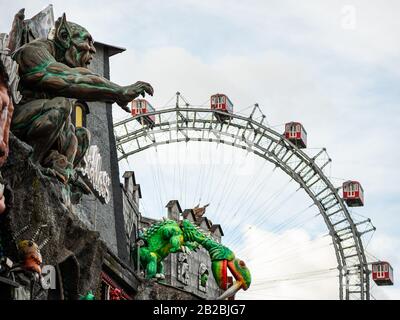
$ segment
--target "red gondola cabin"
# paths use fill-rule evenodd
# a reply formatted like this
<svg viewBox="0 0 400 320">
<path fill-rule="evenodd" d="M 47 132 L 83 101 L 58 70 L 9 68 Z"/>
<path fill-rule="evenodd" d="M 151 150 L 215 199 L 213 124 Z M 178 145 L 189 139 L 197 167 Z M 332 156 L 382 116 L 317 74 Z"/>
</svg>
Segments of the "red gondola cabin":
<svg viewBox="0 0 400 320">
<path fill-rule="evenodd" d="M 144 114 L 155 111 L 155 110 L 151 105 L 149 102 L 144 99 L 136 99 L 131 102 L 131 112 L 132 116 L 136 116 L 142 114 Z M 155 123 L 155 115 L 148 115 L 140 117 L 137 120 L 142 124 L 146 124 L 150 126 L 151 127 L 153 127 Z"/>
<path fill-rule="evenodd" d="M 356 181 L 347 181 L 343 183 L 343 198 L 346 203 L 349 207 L 355 207 L 364 206 L 364 192 L 362 187 L 360 183 Z"/>
<path fill-rule="evenodd" d="M 299 148 L 306 148 L 307 144 L 307 133 L 304 128 L 302 124 L 298 122 L 290 122 L 285 125 L 285 134 L 284 132 L 285 137 Z"/>
<path fill-rule="evenodd" d="M 393 274 L 393 269 L 389 263 L 388 262 L 380 261 L 381 262 L 376 262 L 372 264 L 372 278 L 374 281 L 378 286 L 393 285 L 394 281 Z"/>
<path fill-rule="evenodd" d="M 229 113 L 233 113 L 233 104 L 228 97 L 224 94 L 214 94 L 216 95 L 212 95 L 210 100 L 211 102 L 211 109 L 222 111 L 229 114 Z M 230 119 L 228 115 L 226 116 L 216 113 L 216 117 L 221 121 L 228 119 Z"/>
</svg>

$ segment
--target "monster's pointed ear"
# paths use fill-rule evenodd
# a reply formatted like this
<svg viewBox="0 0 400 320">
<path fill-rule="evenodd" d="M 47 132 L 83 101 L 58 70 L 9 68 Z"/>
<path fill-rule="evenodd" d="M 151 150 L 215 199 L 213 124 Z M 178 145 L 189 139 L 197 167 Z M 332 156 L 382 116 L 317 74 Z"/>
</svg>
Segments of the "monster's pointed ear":
<svg viewBox="0 0 400 320">
<path fill-rule="evenodd" d="M 55 35 L 54 40 L 64 48 L 67 49 L 70 47 L 71 43 L 71 32 L 67 22 L 65 13 L 61 16 L 63 17 L 58 18 L 55 24 Z"/>
</svg>

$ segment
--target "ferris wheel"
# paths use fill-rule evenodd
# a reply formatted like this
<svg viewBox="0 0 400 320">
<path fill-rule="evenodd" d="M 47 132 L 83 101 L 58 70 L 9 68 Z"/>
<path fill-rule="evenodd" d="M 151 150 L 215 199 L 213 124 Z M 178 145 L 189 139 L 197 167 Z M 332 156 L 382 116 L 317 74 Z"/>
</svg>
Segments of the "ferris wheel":
<svg viewBox="0 0 400 320">
<path fill-rule="evenodd" d="M 313 281 L 324 278 L 328 272 L 334 272 L 337 279 L 339 299 L 354 299 L 369 300 L 371 296 L 371 276 L 376 285 L 393 285 L 393 271 L 389 263 L 376 260 L 370 263 L 363 242 L 363 238 L 376 230 L 371 220 L 353 212 L 354 207 L 364 206 L 364 192 L 360 182 L 353 180 L 346 180 L 336 187 L 327 170 L 331 164 L 331 160 L 325 148 L 317 149 L 307 148 L 307 133 L 302 123 L 293 121 L 286 123 L 281 133 L 266 123 L 266 118 L 258 104 L 251 106 L 249 114 L 235 113 L 233 104 L 226 94 L 213 94 L 204 105 L 192 105 L 178 92 L 176 96 L 175 104 L 155 109 L 144 98 L 132 101 L 132 116 L 114 124 L 114 128 L 119 161 L 154 148 L 190 143 L 205 143 L 228 146 L 233 150 L 242 150 L 246 155 L 250 153 L 261 162 L 259 171 L 247 186 L 227 180 L 230 167 L 222 168 L 212 165 L 204 172 L 200 172 L 197 181 L 191 185 L 192 192 L 198 194 L 198 186 L 210 182 L 218 171 L 222 177 L 216 183 L 216 190 L 225 190 L 217 194 L 208 189 L 208 200 L 213 201 L 218 198 L 216 211 L 222 210 L 219 205 L 224 200 L 235 185 L 243 188 L 236 208 L 230 216 L 224 218 L 235 220 L 246 203 L 250 201 L 253 189 L 257 191 L 261 205 L 251 209 L 255 214 L 252 222 L 256 225 L 262 225 L 299 190 L 303 190 L 311 203 L 273 226 L 275 231 L 282 230 L 286 225 L 299 226 L 315 218 L 324 221 L 335 257 L 336 266 L 326 270 L 315 270 L 311 272 L 296 273 L 282 279 L 272 279 L 262 280 L 271 283 L 292 280 Z M 265 186 L 271 180 L 276 168 L 280 169 L 282 175 L 290 180 L 273 193 L 266 195 Z M 163 167 L 158 159 L 155 166 L 154 188 L 167 185 L 162 177 Z M 176 163 L 173 176 L 179 176 L 177 184 L 183 185 L 188 177 L 176 172 L 180 170 L 179 155 L 175 159 Z M 288 197 L 279 199 L 284 189 L 290 186 L 297 188 Z M 240 245 L 240 234 L 230 238 L 232 245 Z M 271 172 L 263 176 L 261 172 L 266 163 L 272 167 Z M 243 219 L 233 226 L 232 230 L 251 217 L 245 213 Z M 290 256 L 292 249 L 282 253 L 283 260 Z M 317 210 L 311 217 L 306 216 L 311 207 Z M 186 193 L 181 191 L 180 198 L 184 197 Z M 242 161 L 248 161 L 245 155 Z M 273 201 L 280 203 L 273 205 Z M 250 231 L 251 225 L 246 232 Z"/>
</svg>

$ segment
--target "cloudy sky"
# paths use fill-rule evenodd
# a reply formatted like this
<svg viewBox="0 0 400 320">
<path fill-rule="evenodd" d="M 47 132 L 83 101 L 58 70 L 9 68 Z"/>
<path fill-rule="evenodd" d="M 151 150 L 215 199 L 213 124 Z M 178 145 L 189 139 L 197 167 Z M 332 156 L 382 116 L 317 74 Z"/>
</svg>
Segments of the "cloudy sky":
<svg viewBox="0 0 400 320">
<path fill-rule="evenodd" d="M 400 42 L 398 36 L 400 29 L 400 3 L 396 1 L 303 1 L 301 7 L 298 1 L 197 1 L 193 0 L 147 1 L 70 1 L 52 1 L 56 17 L 66 11 L 68 19 L 86 26 L 96 40 L 126 48 L 125 52 L 111 59 L 111 79 L 117 83 L 128 84 L 141 80 L 151 82 L 156 94 L 148 100 L 157 108 L 164 107 L 176 91 L 180 91 L 191 104 L 202 105 L 214 92 L 224 92 L 233 100 L 236 112 L 258 102 L 267 118 L 268 124 L 281 132 L 283 123 L 294 120 L 301 121 L 307 129 L 310 148 L 326 147 L 333 162 L 329 172 L 332 181 L 337 185 L 348 178 L 361 181 L 366 193 L 366 207 L 356 209 L 353 214 L 370 217 L 377 229 L 370 242 L 370 234 L 364 239 L 369 256 L 390 261 L 395 269 L 395 278 L 399 279 L 400 221 L 400 199 L 397 138 L 400 132 L 400 115 L 398 103 L 400 99 Z M 253 286 L 242 298 L 281 299 L 338 298 L 334 253 L 321 218 L 313 219 L 315 208 L 308 209 L 309 199 L 299 192 L 292 196 L 297 186 L 290 184 L 285 188 L 288 178 L 257 158 L 222 146 L 202 146 L 192 144 L 145 152 L 121 164 L 121 170 L 130 169 L 135 170 L 144 195 L 143 209 L 147 215 L 162 216 L 166 200 L 178 197 L 184 207 L 189 207 L 199 202 L 212 202 L 207 213 L 213 221 L 221 223 L 226 233 L 226 241 L 250 266 L 254 276 Z M 24 6 L 28 18 L 47 5 L 47 1 L 0 1 L 0 31 L 9 31 L 13 14 Z M 382 288 L 373 287 L 371 292 L 375 298 L 400 299 L 400 285 Z M 203 159 L 209 159 L 209 163 L 195 164 L 191 156 L 202 149 Z M 236 161 L 228 170 L 217 163 L 229 157 Z M 125 114 L 116 109 L 115 120 L 125 118 Z M 292 224 L 278 225 L 292 217 L 298 219 Z M 186 182 L 184 188 L 177 186 L 182 179 Z M 202 182 L 198 189 L 191 187 L 198 181 Z"/>
</svg>

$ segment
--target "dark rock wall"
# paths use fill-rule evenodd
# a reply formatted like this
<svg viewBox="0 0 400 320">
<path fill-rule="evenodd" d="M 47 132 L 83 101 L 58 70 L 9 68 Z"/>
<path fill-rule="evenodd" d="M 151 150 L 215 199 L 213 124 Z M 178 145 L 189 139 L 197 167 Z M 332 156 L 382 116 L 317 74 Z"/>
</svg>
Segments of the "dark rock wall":
<svg viewBox="0 0 400 320">
<path fill-rule="evenodd" d="M 48 237 L 49 243 L 42 249 L 43 263 L 47 265 L 60 266 L 63 262 L 72 257 L 78 270 L 73 277 L 76 281 L 76 294 L 85 292 L 97 287 L 103 262 L 103 258 L 106 247 L 100 239 L 99 232 L 89 230 L 74 213 L 67 200 L 65 186 L 55 179 L 43 175 L 37 166 L 33 164 L 29 158 L 31 147 L 10 135 L 10 154 L 7 162 L 1 169 L 2 174 L 5 182 L 12 192 L 12 203 L 8 205 L 7 211 L 2 218 L 0 225 L 5 254 L 11 258 L 16 263 L 19 258 L 16 251 L 17 240 L 30 239 L 40 225 L 48 225 L 43 228 L 36 241 L 39 245 Z M 27 225 L 31 226 L 14 241 L 13 237 Z"/>
</svg>

